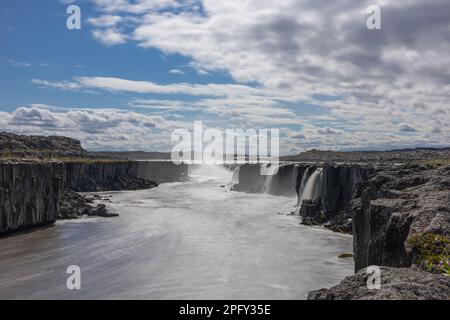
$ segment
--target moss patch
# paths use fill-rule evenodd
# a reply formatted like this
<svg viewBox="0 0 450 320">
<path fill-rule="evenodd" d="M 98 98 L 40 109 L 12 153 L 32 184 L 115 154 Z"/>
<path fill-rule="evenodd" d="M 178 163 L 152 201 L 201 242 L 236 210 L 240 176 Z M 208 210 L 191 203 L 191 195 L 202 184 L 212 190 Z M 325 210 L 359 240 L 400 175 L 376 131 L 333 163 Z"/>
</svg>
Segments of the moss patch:
<svg viewBox="0 0 450 320">
<path fill-rule="evenodd" d="M 450 239 L 446 236 L 430 233 L 412 235 L 412 237 L 407 242 L 412 250 L 412 254 L 414 257 L 415 263 L 427 271 L 434 272 L 444 273 L 450 276 Z"/>
</svg>

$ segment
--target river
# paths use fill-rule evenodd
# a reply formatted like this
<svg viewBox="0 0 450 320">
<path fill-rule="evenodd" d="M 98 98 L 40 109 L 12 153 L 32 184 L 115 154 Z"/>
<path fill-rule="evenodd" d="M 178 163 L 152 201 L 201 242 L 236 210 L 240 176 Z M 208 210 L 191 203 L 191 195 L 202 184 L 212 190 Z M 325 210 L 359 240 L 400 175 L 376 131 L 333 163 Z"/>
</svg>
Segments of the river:
<svg viewBox="0 0 450 320">
<path fill-rule="evenodd" d="M 0 299 L 304 299 L 310 290 L 333 286 L 353 271 L 353 259 L 338 259 L 339 254 L 352 252 L 352 237 L 320 229 L 299 225 L 298 215 L 289 215 L 296 203 L 296 198 L 235 192 L 224 186 L 230 182 L 232 173 L 222 168 L 198 169 L 193 171 L 188 182 L 163 184 L 151 190 L 103 193 L 112 197 L 105 202 L 110 210 L 121 215 L 116 218 L 91 218 L 69 221 L 58 221 L 55 226 L 0 239 Z M 66 285 L 66 268 L 75 264 L 81 268 L 81 290 L 67 290 Z"/>
</svg>

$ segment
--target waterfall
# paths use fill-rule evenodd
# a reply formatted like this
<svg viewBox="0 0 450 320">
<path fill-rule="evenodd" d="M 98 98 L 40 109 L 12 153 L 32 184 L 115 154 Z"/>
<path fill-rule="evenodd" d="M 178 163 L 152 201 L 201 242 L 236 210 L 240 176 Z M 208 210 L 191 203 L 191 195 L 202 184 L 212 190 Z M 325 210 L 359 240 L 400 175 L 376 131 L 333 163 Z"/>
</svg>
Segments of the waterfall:
<svg viewBox="0 0 450 320">
<path fill-rule="evenodd" d="M 301 206 L 303 198 L 303 192 L 305 188 L 305 185 L 309 176 L 310 167 L 308 167 L 304 172 L 302 178 L 299 189 L 298 194 L 298 199 L 297 206 Z"/>
<path fill-rule="evenodd" d="M 302 194 L 302 200 L 315 200 L 320 196 L 321 188 L 322 176 L 323 170 L 322 168 L 318 168 L 308 179 L 305 185 L 304 190 Z"/>
<path fill-rule="evenodd" d="M 269 193 L 271 189 L 271 187 L 273 180 L 277 173 L 279 169 L 279 167 L 278 165 L 268 164 L 265 168 L 266 176 L 263 189 L 263 193 Z"/>
<path fill-rule="evenodd" d="M 308 167 L 305 171 L 303 175 L 299 190 L 299 194 L 297 206 L 301 206 L 304 200 L 316 200 L 320 195 L 321 189 L 321 185 L 323 173 L 323 168 L 318 168 L 310 175 L 311 167 Z"/>
<path fill-rule="evenodd" d="M 241 166 L 242 165 L 237 164 L 235 165 L 234 165 L 232 178 L 231 182 L 234 186 L 234 184 L 238 184 L 239 182 L 239 173 Z"/>
</svg>

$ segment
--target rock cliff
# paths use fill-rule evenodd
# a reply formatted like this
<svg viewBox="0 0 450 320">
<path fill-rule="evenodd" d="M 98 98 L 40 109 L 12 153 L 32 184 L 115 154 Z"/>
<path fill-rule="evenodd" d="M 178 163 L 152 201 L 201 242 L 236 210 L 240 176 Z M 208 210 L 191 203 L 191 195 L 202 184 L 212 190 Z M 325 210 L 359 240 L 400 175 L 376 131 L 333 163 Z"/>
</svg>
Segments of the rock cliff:
<svg viewBox="0 0 450 320">
<path fill-rule="evenodd" d="M 82 162 L 78 161 L 66 162 L 66 183 L 67 187 L 75 191 L 82 192 L 119 190 L 133 190 L 150 188 L 155 186 L 159 183 L 174 182 L 187 178 L 188 172 L 187 165 L 176 165 L 169 161 L 86 161 Z"/>
<path fill-rule="evenodd" d="M 341 165 L 326 164 L 321 167 L 321 179 L 319 189 L 319 196 L 315 199 L 303 199 L 304 203 L 300 203 L 301 207 L 300 212 L 304 224 L 313 224 L 322 225 L 332 230 L 340 232 L 351 233 L 352 227 L 351 200 L 357 196 L 360 191 L 359 184 L 369 178 L 376 170 L 369 166 L 341 164 Z M 304 174 L 310 174 L 316 167 L 312 167 Z M 302 198 L 301 190 L 299 190 L 299 199 Z M 305 176 L 301 180 L 308 180 Z"/>
<path fill-rule="evenodd" d="M 84 192 L 118 190 L 133 190 L 151 188 L 157 186 L 159 182 L 169 182 L 186 179 L 188 172 L 187 165 L 177 166 L 170 162 L 154 162 L 89 160 L 65 162 L 57 161 L 7 161 L 3 160 L 0 164 L 0 234 L 8 233 L 34 227 L 48 225 L 54 223 L 57 218 L 75 218 L 82 215 L 113 216 L 100 206 L 93 206 L 88 200 L 74 193 L 73 191 Z"/>
<path fill-rule="evenodd" d="M 423 166 L 414 165 L 397 168 L 386 168 L 371 179 L 361 185 L 362 190 L 361 197 L 354 199 L 352 204 L 355 266 L 356 271 L 370 265 L 382 265 L 398 267 L 409 267 L 413 262 L 407 242 L 413 235 L 421 233 L 432 233 L 450 236 L 450 167 L 444 167 L 436 169 L 429 169 Z"/>
<path fill-rule="evenodd" d="M 51 162 L 48 163 L 24 162 L 19 163 L 11 161 L 0 163 L 0 234 L 10 233 L 11 232 L 32 227 L 43 226 L 54 223 L 58 216 L 59 203 L 61 199 L 64 189 L 65 169 L 63 163 Z"/>
<path fill-rule="evenodd" d="M 351 210 L 353 221 L 355 275 L 347 278 L 335 287 L 312 292 L 308 298 L 322 300 L 363 299 L 450 299 L 450 293 L 450 213 L 450 167 L 443 166 L 439 167 L 413 164 L 400 166 L 388 165 L 380 168 L 376 175 L 359 185 L 359 196 L 351 201 Z M 382 266 L 381 282 L 381 290 L 368 290 L 366 284 L 367 276 L 364 268 L 373 265 Z"/>
</svg>

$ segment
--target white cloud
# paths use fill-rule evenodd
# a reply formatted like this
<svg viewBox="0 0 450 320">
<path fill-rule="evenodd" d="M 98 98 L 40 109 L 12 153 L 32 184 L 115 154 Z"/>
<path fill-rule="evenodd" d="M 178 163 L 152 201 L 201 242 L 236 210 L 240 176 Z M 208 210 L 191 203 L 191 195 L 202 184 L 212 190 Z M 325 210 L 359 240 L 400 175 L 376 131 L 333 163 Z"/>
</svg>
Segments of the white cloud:
<svg viewBox="0 0 450 320">
<path fill-rule="evenodd" d="M 117 15 L 103 15 L 96 18 L 90 18 L 86 21 L 91 24 L 97 27 L 112 27 L 118 24 L 122 19 L 122 17 Z"/>
<path fill-rule="evenodd" d="M 98 30 L 93 30 L 92 33 L 95 39 L 108 46 L 110 46 L 122 44 L 126 42 L 128 37 L 128 36 L 122 33 L 115 29 L 96 29 Z"/>
<path fill-rule="evenodd" d="M 179 69 L 172 69 L 168 72 L 171 74 L 178 75 L 183 75 L 185 74 L 184 71 L 183 71 Z"/>
<path fill-rule="evenodd" d="M 100 14 L 91 21 L 97 28 L 93 32 L 95 38 L 106 45 L 111 45 L 132 42 L 143 48 L 157 48 L 165 54 L 180 54 L 191 59 L 189 65 L 201 75 L 227 72 L 237 84 L 200 84 L 178 83 L 162 85 L 149 81 L 138 81 L 108 77 L 79 77 L 62 81 L 32 80 L 38 86 L 69 90 L 103 90 L 133 93 L 139 95 L 163 94 L 167 95 L 186 94 L 197 98 L 192 102 L 186 103 L 166 101 L 146 103 L 147 96 L 137 99 L 129 106 L 159 112 L 201 110 L 208 116 L 214 115 L 216 120 L 244 126 L 287 126 L 285 140 L 289 147 L 365 148 L 372 146 L 444 145 L 450 142 L 450 114 L 448 105 L 450 88 L 450 44 L 447 40 L 450 14 L 447 0 L 434 0 L 382 1 L 382 31 L 370 31 L 365 28 L 366 10 L 371 0 L 324 1 L 320 0 L 229 0 L 225 1 L 209 0 L 92 0 Z M 306 137 L 299 146 L 297 137 Z"/>
<path fill-rule="evenodd" d="M 31 67 L 31 64 L 27 62 L 20 61 L 16 61 L 12 59 L 9 59 L 8 62 L 10 65 L 10 66 L 15 67 Z"/>
</svg>

